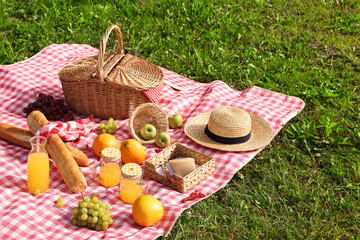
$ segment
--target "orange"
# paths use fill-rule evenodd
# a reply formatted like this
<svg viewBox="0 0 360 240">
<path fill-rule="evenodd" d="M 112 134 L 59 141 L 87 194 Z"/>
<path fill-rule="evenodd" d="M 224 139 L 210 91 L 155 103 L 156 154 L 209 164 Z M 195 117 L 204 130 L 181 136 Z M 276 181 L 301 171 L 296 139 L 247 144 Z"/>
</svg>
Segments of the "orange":
<svg viewBox="0 0 360 240">
<path fill-rule="evenodd" d="M 145 227 L 151 226 L 155 224 L 160 221 L 163 216 L 164 212 L 163 207 L 160 201 L 157 199 L 149 195 L 143 195 L 139 197 L 138 197 L 133 204 L 132 209 L 132 216 L 135 222 L 139 225 Z"/>
<path fill-rule="evenodd" d="M 101 157 L 101 151 L 105 148 L 110 147 L 114 147 L 118 148 L 119 147 L 119 143 L 117 139 L 112 135 L 107 133 L 101 133 L 103 134 L 99 134 L 94 140 L 92 146 L 94 152 L 96 156 Z"/>
<path fill-rule="evenodd" d="M 129 163 L 133 163 L 142 164 L 145 158 L 145 150 L 141 143 L 134 139 L 127 139 L 121 143 L 120 149 L 121 153 L 121 157 L 122 161 L 124 164 Z"/>
</svg>

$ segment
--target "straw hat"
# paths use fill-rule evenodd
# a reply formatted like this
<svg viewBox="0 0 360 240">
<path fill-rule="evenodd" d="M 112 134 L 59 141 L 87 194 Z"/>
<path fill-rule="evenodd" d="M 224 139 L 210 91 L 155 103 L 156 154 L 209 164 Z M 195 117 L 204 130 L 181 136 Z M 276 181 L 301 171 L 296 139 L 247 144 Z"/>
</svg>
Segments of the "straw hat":
<svg viewBox="0 0 360 240">
<path fill-rule="evenodd" d="M 201 145 L 211 148 L 226 151 L 248 151 L 257 149 L 266 146 L 270 142 L 273 137 L 272 130 L 269 124 L 264 119 L 259 116 L 236 107 L 226 106 L 224 107 L 220 107 L 211 111 L 200 114 L 188 120 L 184 130 L 186 135 L 194 141 Z"/>
</svg>

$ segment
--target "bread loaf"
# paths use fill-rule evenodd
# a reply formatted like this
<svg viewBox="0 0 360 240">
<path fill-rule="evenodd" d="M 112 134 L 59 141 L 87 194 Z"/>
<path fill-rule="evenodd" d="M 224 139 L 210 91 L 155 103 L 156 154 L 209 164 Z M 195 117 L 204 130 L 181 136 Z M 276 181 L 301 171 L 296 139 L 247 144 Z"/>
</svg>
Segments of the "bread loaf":
<svg viewBox="0 0 360 240">
<path fill-rule="evenodd" d="M 85 190 L 87 186 L 86 180 L 79 167 L 75 161 L 70 151 L 61 139 L 58 134 L 53 134 L 48 137 L 48 144 L 46 145 L 46 149 L 51 157 L 55 163 L 65 183 L 70 190 L 75 193 L 79 193 Z M 48 121 L 44 115 L 39 111 L 35 110 L 28 115 L 27 119 L 27 123 L 30 130 L 33 134 L 39 130 L 40 128 L 48 123 Z"/>
<path fill-rule="evenodd" d="M 21 146 L 25 148 L 31 149 L 30 138 L 34 136 L 29 130 L 24 129 L 9 125 L 5 123 L 0 123 L 0 138 L 17 145 Z M 79 166 L 84 166 L 84 167 L 89 165 L 89 160 L 87 156 L 80 150 L 76 148 L 66 144 L 67 148 L 71 151 L 73 157 Z"/>
<path fill-rule="evenodd" d="M 30 149 L 31 145 L 29 141 L 30 139 L 33 135 L 30 131 L 12 126 L 5 123 L 0 123 L 0 138 L 1 138 L 14 144 Z"/>
<path fill-rule="evenodd" d="M 71 152 L 72 156 L 77 164 L 80 166 L 84 167 L 89 166 L 90 163 L 88 158 L 81 150 L 71 146 L 67 144 L 65 144 L 69 151 Z"/>
</svg>

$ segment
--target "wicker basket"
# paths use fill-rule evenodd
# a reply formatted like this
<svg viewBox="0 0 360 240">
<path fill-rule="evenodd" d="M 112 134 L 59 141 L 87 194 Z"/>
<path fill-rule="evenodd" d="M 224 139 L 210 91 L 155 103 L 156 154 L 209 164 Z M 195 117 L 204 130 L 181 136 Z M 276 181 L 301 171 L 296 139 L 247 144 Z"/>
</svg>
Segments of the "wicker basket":
<svg viewBox="0 0 360 240">
<path fill-rule="evenodd" d="M 145 175 L 165 185 L 182 193 L 185 192 L 206 178 L 214 172 L 215 168 L 215 162 L 213 158 L 209 156 L 205 155 L 186 146 L 179 143 L 175 143 L 153 157 L 145 161 L 145 166 L 144 171 Z M 157 170 L 157 168 L 166 166 L 166 162 L 177 157 L 191 157 L 195 159 L 195 164 L 201 165 L 183 178 L 176 174 L 170 175 L 168 171 L 166 175 L 160 174 Z M 165 170 L 166 173 L 166 167 Z"/>
<path fill-rule="evenodd" d="M 59 72 L 59 76 L 62 86 L 65 98 L 67 103 L 72 110 L 83 115 L 91 115 L 101 118 L 114 118 L 123 119 L 128 118 L 131 111 L 141 104 L 153 101 L 156 102 L 157 99 L 152 98 L 152 101 L 148 98 L 149 95 L 157 97 L 162 88 L 163 80 L 163 72 L 155 65 L 137 57 L 129 54 L 125 54 L 123 47 L 122 35 L 119 27 L 115 25 L 111 25 L 106 31 L 100 43 L 100 47 L 98 55 L 76 61 L 62 68 Z M 105 53 L 106 43 L 113 28 L 115 30 L 118 42 L 118 53 Z"/>
<path fill-rule="evenodd" d="M 157 133 L 162 132 L 168 132 L 169 126 L 167 116 L 163 109 L 157 105 L 152 103 L 144 103 L 135 108 L 135 110 L 130 114 L 129 121 L 129 131 L 133 138 L 137 140 L 142 144 L 146 145 L 155 143 L 155 139 L 147 140 L 140 135 L 140 131 L 143 125 L 148 123 L 154 125 L 157 131 Z"/>
</svg>

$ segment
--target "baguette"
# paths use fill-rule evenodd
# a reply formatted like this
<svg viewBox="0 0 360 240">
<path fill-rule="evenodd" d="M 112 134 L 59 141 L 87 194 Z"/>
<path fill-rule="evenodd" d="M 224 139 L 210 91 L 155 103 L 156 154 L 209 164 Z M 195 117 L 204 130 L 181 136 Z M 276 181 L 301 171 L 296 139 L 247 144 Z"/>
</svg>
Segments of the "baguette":
<svg viewBox="0 0 360 240">
<path fill-rule="evenodd" d="M 1 138 L 10 142 L 17 145 L 21 146 L 25 148 L 31 149 L 31 145 L 29 141 L 30 139 L 33 135 L 30 131 L 12 126 L 5 123 L 0 123 L 0 138 Z"/>
<path fill-rule="evenodd" d="M 24 129 L 9 125 L 5 123 L 0 123 L 0 138 L 1 138 L 9 142 L 23 147 L 29 149 L 31 149 L 30 138 L 34 136 L 29 130 Z M 71 151 L 73 157 L 79 166 L 81 166 L 85 167 L 89 165 L 89 160 L 87 156 L 80 150 L 74 147 L 70 146 L 66 144 L 67 148 Z"/>
<path fill-rule="evenodd" d="M 75 161 L 78 165 L 82 167 L 86 167 L 89 166 L 90 163 L 88 158 L 81 150 L 71 146 L 67 144 L 64 145 L 67 147 Z"/>
<path fill-rule="evenodd" d="M 75 161 L 70 151 L 61 139 L 58 134 L 53 134 L 48 137 L 48 143 L 45 148 L 55 163 L 65 183 L 70 190 L 75 193 L 79 193 L 84 191 L 87 187 L 87 182 L 79 167 Z M 27 118 L 28 127 L 33 134 L 39 130 L 40 128 L 48 123 L 48 121 L 44 115 L 39 111 L 34 110 L 30 113 Z"/>
</svg>

